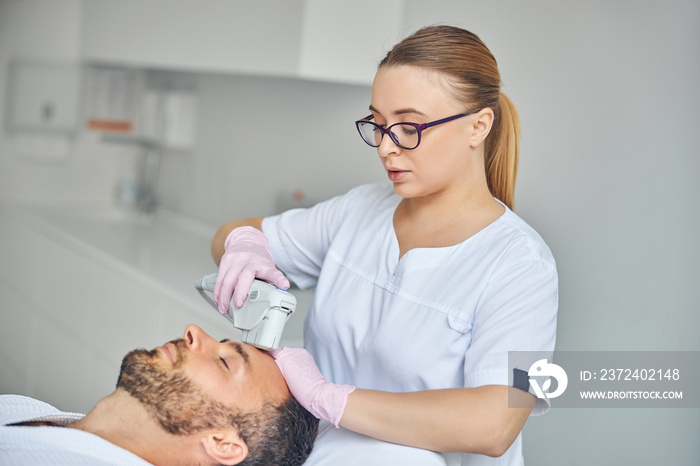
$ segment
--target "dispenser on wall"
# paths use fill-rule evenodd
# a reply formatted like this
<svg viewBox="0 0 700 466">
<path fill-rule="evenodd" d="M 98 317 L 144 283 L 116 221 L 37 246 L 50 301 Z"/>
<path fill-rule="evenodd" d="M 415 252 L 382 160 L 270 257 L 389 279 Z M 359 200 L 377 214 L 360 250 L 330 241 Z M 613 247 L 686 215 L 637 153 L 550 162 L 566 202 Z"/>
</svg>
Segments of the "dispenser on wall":
<svg viewBox="0 0 700 466">
<path fill-rule="evenodd" d="M 71 134 L 76 131 L 79 117 L 81 78 L 81 68 L 77 65 L 67 65 L 26 61 L 11 61 L 9 68 L 6 115 L 6 127 L 9 132 L 36 132 L 60 134 Z"/>
</svg>

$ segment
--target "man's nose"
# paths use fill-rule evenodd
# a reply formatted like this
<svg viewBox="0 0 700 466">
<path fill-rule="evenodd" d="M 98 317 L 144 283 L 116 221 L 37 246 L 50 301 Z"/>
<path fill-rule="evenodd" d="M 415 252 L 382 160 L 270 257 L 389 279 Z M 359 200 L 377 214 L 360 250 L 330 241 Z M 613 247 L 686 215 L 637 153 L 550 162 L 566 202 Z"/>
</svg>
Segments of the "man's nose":
<svg viewBox="0 0 700 466">
<path fill-rule="evenodd" d="M 192 350 L 195 351 L 201 349 L 203 344 L 205 343 L 207 339 L 212 339 L 201 328 L 195 325 L 191 324 L 186 327 L 183 337 L 188 350 Z"/>
</svg>

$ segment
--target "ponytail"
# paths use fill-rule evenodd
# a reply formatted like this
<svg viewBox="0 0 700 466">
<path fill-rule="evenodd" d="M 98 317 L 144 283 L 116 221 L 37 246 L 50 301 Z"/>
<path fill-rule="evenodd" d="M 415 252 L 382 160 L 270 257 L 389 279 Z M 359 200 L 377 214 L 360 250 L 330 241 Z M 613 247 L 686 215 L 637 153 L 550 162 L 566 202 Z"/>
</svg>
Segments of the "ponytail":
<svg viewBox="0 0 700 466">
<path fill-rule="evenodd" d="M 501 201 L 512 210 L 514 206 L 514 195 L 519 156 L 520 125 L 517 110 L 514 103 L 501 91 L 497 108 L 495 112 L 496 118 L 490 133 L 485 142 L 485 167 L 488 186 L 492 195 Z"/>
</svg>

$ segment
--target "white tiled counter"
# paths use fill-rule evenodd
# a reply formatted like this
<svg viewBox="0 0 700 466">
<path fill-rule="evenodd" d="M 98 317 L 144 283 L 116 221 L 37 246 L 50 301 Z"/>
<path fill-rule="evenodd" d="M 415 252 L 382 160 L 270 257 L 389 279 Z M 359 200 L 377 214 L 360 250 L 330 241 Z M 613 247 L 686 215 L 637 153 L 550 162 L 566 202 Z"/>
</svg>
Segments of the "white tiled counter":
<svg viewBox="0 0 700 466">
<path fill-rule="evenodd" d="M 112 208 L 80 207 L 0 206 L 0 393 L 17 393 L 36 397 L 66 410 L 87 411 L 102 397 L 113 390 L 121 360 L 128 351 L 138 347 L 149 349 L 181 336 L 187 323 L 197 324 L 214 337 L 238 339 L 241 335 L 194 290 L 194 281 L 202 276 L 217 271 L 208 251 L 214 228 L 162 211 L 152 218 Z M 301 346 L 303 317 L 312 293 L 292 290 L 298 299 L 298 311 L 287 324 L 282 345 Z"/>
</svg>

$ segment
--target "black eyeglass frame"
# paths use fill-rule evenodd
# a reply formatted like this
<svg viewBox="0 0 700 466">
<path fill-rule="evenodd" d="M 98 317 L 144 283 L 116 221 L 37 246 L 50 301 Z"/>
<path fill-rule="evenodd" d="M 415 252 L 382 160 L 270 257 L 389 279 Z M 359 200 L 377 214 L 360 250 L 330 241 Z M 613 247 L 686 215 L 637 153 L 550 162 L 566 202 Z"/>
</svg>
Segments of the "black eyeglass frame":
<svg viewBox="0 0 700 466">
<path fill-rule="evenodd" d="M 426 123 L 422 124 L 403 122 L 396 123 L 386 128 L 387 129 L 369 120 L 373 119 L 373 115 L 370 115 L 362 119 L 355 122 L 358 131 L 363 141 L 372 147 L 377 148 L 381 143 L 385 134 L 388 134 L 392 141 L 399 147 L 405 150 L 412 150 L 418 147 L 421 141 L 422 131 L 429 128 L 460 118 L 474 114 L 475 112 L 468 113 L 463 113 Z M 415 128 L 418 134 L 418 137 L 416 145 L 412 147 L 406 147 L 398 142 L 398 138 L 391 129 L 395 126 L 399 126 L 400 125 L 406 125 Z M 361 129 L 361 125 L 365 124 L 370 124 L 377 128 L 381 133 L 380 144 L 373 143 L 367 140 Z"/>
</svg>

